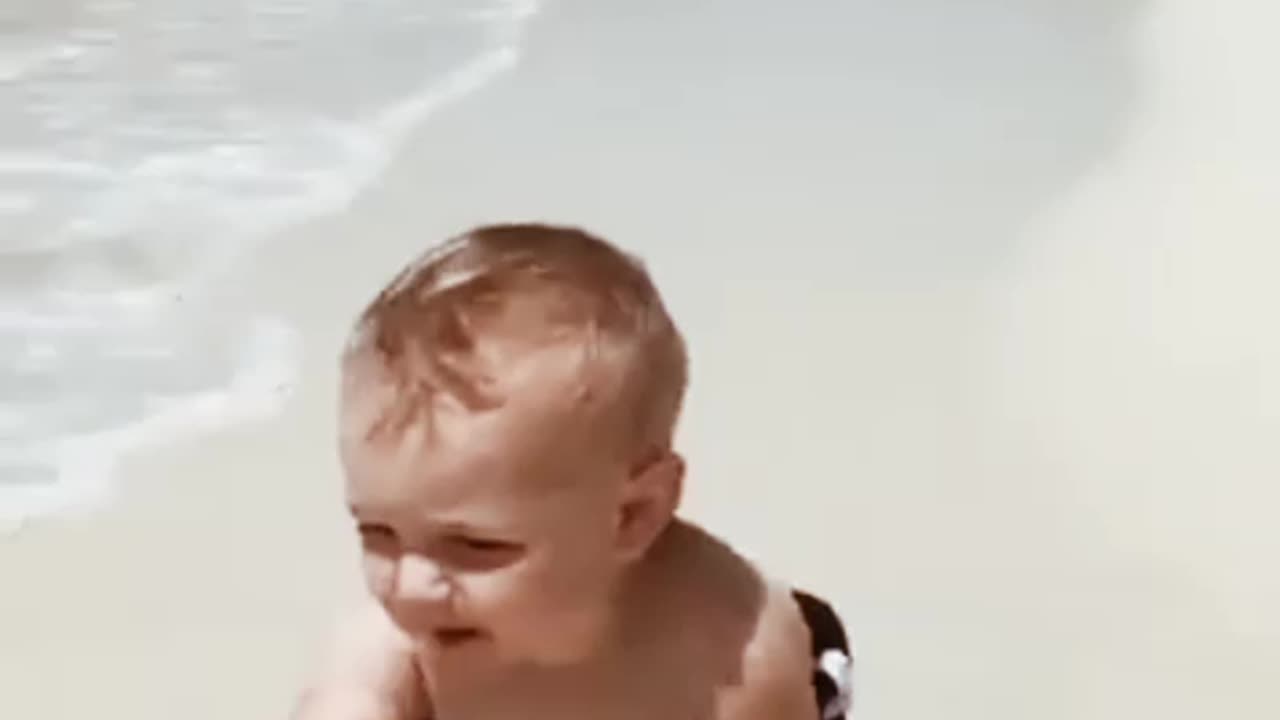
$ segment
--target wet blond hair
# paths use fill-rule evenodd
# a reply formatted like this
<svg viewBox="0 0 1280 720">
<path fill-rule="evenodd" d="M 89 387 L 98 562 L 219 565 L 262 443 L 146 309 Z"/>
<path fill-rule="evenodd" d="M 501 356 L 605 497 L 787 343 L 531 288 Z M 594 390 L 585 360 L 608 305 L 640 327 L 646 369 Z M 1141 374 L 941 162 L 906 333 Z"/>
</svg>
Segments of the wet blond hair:
<svg viewBox="0 0 1280 720">
<path fill-rule="evenodd" d="M 343 354 L 344 375 L 352 376 L 355 361 L 370 362 L 393 383 L 394 390 L 368 430 L 369 435 L 385 434 L 421 421 L 430 425 L 434 404 L 443 393 L 472 410 L 494 409 L 506 402 L 496 378 L 504 372 L 480 352 L 480 342 L 497 334 L 526 344 L 520 347 L 572 347 L 582 350 L 576 402 L 582 412 L 592 413 L 591 426 L 612 430 L 609 442 L 628 454 L 670 447 L 687 383 L 686 347 L 643 263 L 606 241 L 579 228 L 541 224 L 502 224 L 477 227 L 432 248 L 398 274 L 360 315 Z"/>
</svg>

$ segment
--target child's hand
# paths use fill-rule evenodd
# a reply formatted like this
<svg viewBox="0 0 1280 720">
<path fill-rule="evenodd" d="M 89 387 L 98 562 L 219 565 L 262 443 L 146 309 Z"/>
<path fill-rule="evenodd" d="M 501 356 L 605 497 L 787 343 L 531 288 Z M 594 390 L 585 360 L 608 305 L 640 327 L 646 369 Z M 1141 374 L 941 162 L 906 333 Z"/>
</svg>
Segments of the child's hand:
<svg viewBox="0 0 1280 720">
<path fill-rule="evenodd" d="M 408 640 L 389 620 L 378 605 L 370 603 L 341 628 L 334 648 L 323 670 L 304 692 L 295 709 L 292 720 L 430 720 L 431 713 L 424 682 L 418 669 L 412 647 Z"/>
</svg>

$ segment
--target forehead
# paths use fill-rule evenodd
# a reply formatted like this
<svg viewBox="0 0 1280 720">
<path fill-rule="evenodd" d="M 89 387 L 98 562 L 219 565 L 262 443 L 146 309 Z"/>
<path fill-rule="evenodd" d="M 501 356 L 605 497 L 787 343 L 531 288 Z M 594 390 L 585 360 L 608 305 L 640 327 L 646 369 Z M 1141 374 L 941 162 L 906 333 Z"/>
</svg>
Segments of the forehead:
<svg viewBox="0 0 1280 720">
<path fill-rule="evenodd" d="M 579 440 L 587 434 L 604 435 L 604 423 L 616 404 L 610 402 L 621 379 L 611 354 L 580 342 L 558 342 L 537 347 L 503 338 L 487 338 L 476 342 L 469 357 L 462 360 L 478 372 L 467 381 L 483 384 L 483 390 L 462 395 L 484 395 L 485 402 L 475 404 L 434 382 L 445 378 L 438 367 L 413 358 L 396 364 L 371 351 L 360 352 L 344 359 L 341 398 L 341 428 L 344 440 L 374 435 L 389 427 L 394 431 L 419 422 L 432 426 L 432 441 L 452 450 L 461 445 L 477 445 L 477 438 L 513 451 L 530 452 L 545 450 L 545 446 Z"/>
<path fill-rule="evenodd" d="M 556 421 L 556 417 L 521 404 L 510 404 L 494 410 L 477 412 L 451 407 L 436 408 L 429 423 L 416 423 L 387 437 L 365 438 L 355 433 L 344 438 L 342 451 L 346 474 L 348 500 L 356 511 L 416 520 L 473 525 L 510 525 L 533 520 L 536 514 L 562 514 L 564 500 L 584 485 L 595 468 L 590 455 L 579 451 L 583 444 L 575 441 L 573 427 Z"/>
</svg>

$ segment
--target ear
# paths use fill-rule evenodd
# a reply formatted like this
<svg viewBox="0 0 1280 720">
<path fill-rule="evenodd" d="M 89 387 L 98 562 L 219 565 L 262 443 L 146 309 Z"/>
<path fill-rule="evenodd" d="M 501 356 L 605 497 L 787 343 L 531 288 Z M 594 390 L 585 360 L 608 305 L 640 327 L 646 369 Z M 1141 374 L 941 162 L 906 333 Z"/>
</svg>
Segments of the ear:
<svg viewBox="0 0 1280 720">
<path fill-rule="evenodd" d="M 624 484 L 619 505 L 615 530 L 616 550 L 628 561 L 639 559 L 660 535 L 674 516 L 682 495 L 685 466 L 683 457 L 667 449 L 650 454 L 634 467 Z"/>
</svg>

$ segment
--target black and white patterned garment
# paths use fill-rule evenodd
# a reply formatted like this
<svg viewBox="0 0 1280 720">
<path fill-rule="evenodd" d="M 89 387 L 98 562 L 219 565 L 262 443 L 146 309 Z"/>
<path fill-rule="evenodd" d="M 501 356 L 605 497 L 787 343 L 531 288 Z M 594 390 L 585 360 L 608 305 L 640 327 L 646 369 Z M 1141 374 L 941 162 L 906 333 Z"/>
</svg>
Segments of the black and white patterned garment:
<svg viewBox="0 0 1280 720">
<path fill-rule="evenodd" d="M 852 688 L 853 657 L 847 632 L 839 616 L 827 601 L 796 589 L 793 593 L 812 636 L 811 653 L 813 664 L 813 681 L 819 720 L 847 720 L 852 708 L 853 695 Z"/>
</svg>

